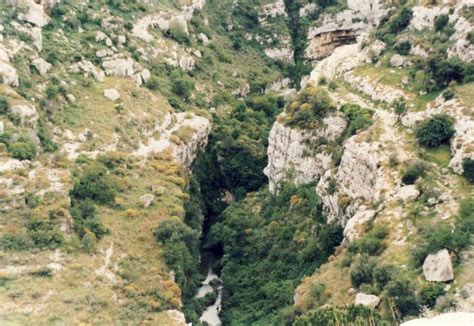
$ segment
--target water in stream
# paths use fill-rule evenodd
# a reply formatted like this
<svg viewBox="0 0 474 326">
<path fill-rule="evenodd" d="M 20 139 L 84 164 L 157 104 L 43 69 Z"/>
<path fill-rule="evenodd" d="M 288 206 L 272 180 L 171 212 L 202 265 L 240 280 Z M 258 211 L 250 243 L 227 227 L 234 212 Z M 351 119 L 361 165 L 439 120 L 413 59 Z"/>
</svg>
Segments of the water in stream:
<svg viewBox="0 0 474 326">
<path fill-rule="evenodd" d="M 220 284 L 217 289 L 218 293 L 216 301 L 203 312 L 199 320 L 207 323 L 211 326 L 218 326 L 222 325 L 221 321 L 219 317 L 219 313 L 221 309 L 222 296 L 222 292 L 223 288 Z M 214 273 L 212 269 L 209 269 L 208 275 L 207 275 L 206 279 L 202 282 L 202 286 L 198 290 L 196 297 L 199 298 L 204 297 L 208 293 L 214 291 L 210 283 L 214 280 L 219 280 L 219 277 Z"/>
</svg>

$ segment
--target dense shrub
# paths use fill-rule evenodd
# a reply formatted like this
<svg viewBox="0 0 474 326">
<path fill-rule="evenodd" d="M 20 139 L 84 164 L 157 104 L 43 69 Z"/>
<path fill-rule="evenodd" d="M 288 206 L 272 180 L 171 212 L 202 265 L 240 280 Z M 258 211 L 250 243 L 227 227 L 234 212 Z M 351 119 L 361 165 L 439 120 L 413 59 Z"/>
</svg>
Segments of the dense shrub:
<svg viewBox="0 0 474 326">
<path fill-rule="evenodd" d="M 159 79 L 155 76 L 151 76 L 149 80 L 146 82 L 145 86 L 149 89 L 155 91 L 153 90 L 158 90 L 160 85 L 159 84 Z"/>
<path fill-rule="evenodd" d="M 470 183 L 474 183 L 474 159 L 468 158 L 464 158 L 462 162 L 463 171 L 463 175 Z"/>
<path fill-rule="evenodd" d="M 164 246 L 164 257 L 167 264 L 175 273 L 177 282 L 183 290 L 185 295 L 189 295 L 194 292 L 196 287 L 195 278 L 198 269 L 199 259 L 199 235 L 198 231 L 192 229 L 177 218 L 173 218 L 161 222 L 158 227 L 154 232 L 155 239 Z"/>
<path fill-rule="evenodd" d="M 14 158 L 21 160 L 32 160 L 36 157 L 37 153 L 36 151 L 36 147 L 31 141 L 27 139 L 23 139 L 22 141 L 18 141 L 8 145 L 8 151 L 10 155 Z"/>
<path fill-rule="evenodd" d="M 384 323 L 381 315 L 372 309 L 358 305 L 358 306 L 351 305 L 347 307 L 323 307 L 315 310 L 311 310 L 296 320 L 293 324 L 295 326 L 309 326 L 316 325 L 314 326 L 339 325 L 389 325 Z"/>
<path fill-rule="evenodd" d="M 348 121 L 348 125 L 345 132 L 347 136 L 351 136 L 355 134 L 359 130 L 366 128 L 373 124 L 372 115 L 373 115 L 373 111 L 366 109 L 361 108 L 358 104 L 344 104 L 341 109 L 341 110 L 345 115 Z"/>
<path fill-rule="evenodd" d="M 402 318 L 405 316 L 414 316 L 418 314 L 420 308 L 418 299 L 411 283 L 408 279 L 398 277 L 391 280 L 387 285 L 385 289 L 385 295 L 389 298 L 389 302 L 393 303 L 399 314 Z"/>
<path fill-rule="evenodd" d="M 70 195 L 76 199 L 82 200 L 89 199 L 97 203 L 104 204 L 109 204 L 113 202 L 117 191 L 116 185 L 106 169 L 101 166 L 93 166 L 86 170 L 78 181 L 74 185 L 73 189 L 71 190 Z"/>
<path fill-rule="evenodd" d="M 394 46 L 394 50 L 399 54 L 404 56 L 409 55 L 411 48 L 411 43 L 408 41 L 402 41 Z"/>
<path fill-rule="evenodd" d="M 452 119 L 448 115 L 439 114 L 441 115 L 436 115 L 422 122 L 417 126 L 416 131 L 416 137 L 420 145 L 428 147 L 433 147 L 448 143 L 451 138 L 455 132 Z"/>
<path fill-rule="evenodd" d="M 71 209 L 71 214 L 73 218 L 75 231 L 81 238 L 85 236 L 90 231 L 95 237 L 95 238 L 99 239 L 103 236 L 109 232 L 100 221 L 96 214 L 96 209 L 93 203 L 90 199 L 87 199 L 83 201 L 73 201 Z"/>
<path fill-rule="evenodd" d="M 388 234 L 388 230 L 385 226 L 377 225 L 361 239 L 355 240 L 351 243 L 347 250 L 351 253 L 363 253 L 367 254 L 371 256 L 381 254 L 385 247 L 384 240 Z"/>
<path fill-rule="evenodd" d="M 173 79 L 171 88 L 172 92 L 179 96 L 185 100 L 189 100 L 193 91 L 195 86 L 193 81 L 190 79 L 186 77 L 177 77 Z"/>
<path fill-rule="evenodd" d="M 10 104 L 7 97 L 1 96 L 0 99 L 0 114 L 7 114 L 9 110 L 10 106 Z"/>
<path fill-rule="evenodd" d="M 436 15 L 434 22 L 434 27 L 436 32 L 440 32 L 441 31 L 448 25 L 449 21 L 449 15 L 445 14 L 437 16 Z"/>
<path fill-rule="evenodd" d="M 28 235 L 30 236 L 32 240 L 35 245 L 41 248 L 48 248 L 53 249 L 57 248 L 61 246 L 64 240 L 63 234 L 59 229 L 53 222 L 48 219 L 44 218 L 35 218 L 28 223 L 27 226 Z"/>
<path fill-rule="evenodd" d="M 404 99 L 402 98 L 398 98 L 400 99 L 395 100 L 392 105 L 393 105 L 395 113 L 398 115 L 400 115 L 404 114 L 407 110 L 407 105 Z"/>
<path fill-rule="evenodd" d="M 180 43 L 187 43 L 189 42 L 189 38 L 185 31 L 183 26 L 179 23 L 171 23 L 168 32 L 169 36 L 175 40 Z"/>
<path fill-rule="evenodd" d="M 420 292 L 420 304 L 427 307 L 432 308 L 435 306 L 436 300 L 437 298 L 445 294 L 444 288 L 444 284 L 434 283 L 430 283 L 425 286 L 424 286 Z"/>
<path fill-rule="evenodd" d="M 402 177 L 402 182 L 407 185 L 411 185 L 415 183 L 418 179 L 419 178 L 424 176 L 427 170 L 427 165 L 424 163 L 420 161 L 415 161 L 411 163 L 410 163 L 407 168 Z"/>
<path fill-rule="evenodd" d="M 367 255 L 361 255 L 354 264 L 351 269 L 350 276 L 352 286 L 357 288 L 364 284 L 368 284 L 372 283 L 373 279 L 373 275 L 374 269 L 376 265 L 376 260 L 373 258 L 371 258 Z"/>
<path fill-rule="evenodd" d="M 453 99 L 455 95 L 454 92 L 450 89 L 445 90 L 442 94 L 443 98 L 447 101 L 452 99 L 452 97 Z"/>
<path fill-rule="evenodd" d="M 413 13 L 411 9 L 405 6 L 404 6 L 399 9 L 393 12 L 392 12 L 391 16 L 385 17 L 381 21 L 378 29 L 376 33 L 377 38 L 381 39 L 388 44 L 391 45 L 395 43 L 396 35 L 404 30 L 409 24 L 412 18 Z"/>
<path fill-rule="evenodd" d="M 322 120 L 330 111 L 335 109 L 332 103 L 332 101 L 328 93 L 324 89 L 312 87 L 307 87 L 299 93 L 294 102 L 291 103 L 287 109 L 289 116 L 286 122 L 290 126 L 297 126 L 303 128 L 309 128 L 322 122 Z"/>
</svg>

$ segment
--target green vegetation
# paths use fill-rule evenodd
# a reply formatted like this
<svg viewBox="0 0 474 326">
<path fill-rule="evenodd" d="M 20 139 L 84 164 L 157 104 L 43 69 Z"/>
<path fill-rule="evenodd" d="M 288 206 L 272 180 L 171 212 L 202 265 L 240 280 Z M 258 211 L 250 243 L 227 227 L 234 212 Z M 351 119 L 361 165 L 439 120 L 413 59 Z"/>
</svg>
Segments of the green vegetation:
<svg viewBox="0 0 474 326">
<path fill-rule="evenodd" d="M 436 115 L 419 124 L 416 129 L 416 137 L 420 145 L 428 147 L 433 147 L 448 143 L 451 138 L 455 132 L 453 125 L 453 120 L 449 116 L 445 115 Z"/>
<path fill-rule="evenodd" d="M 35 245 L 41 248 L 47 248 L 54 249 L 60 247 L 64 240 L 63 233 L 59 230 L 58 226 L 53 223 L 50 219 L 44 218 L 35 218 L 30 221 L 27 226 L 28 235 L 30 236 L 32 240 Z"/>
<path fill-rule="evenodd" d="M 357 133 L 358 130 L 364 129 L 368 127 L 373 124 L 372 115 L 373 115 L 373 111 L 366 109 L 361 108 L 358 104 L 344 104 L 341 108 L 341 110 L 345 115 L 348 121 L 348 125 L 345 134 L 347 138 Z"/>
<path fill-rule="evenodd" d="M 23 160 L 31 160 L 35 158 L 37 154 L 36 147 L 30 139 L 23 137 L 22 139 L 16 142 L 9 144 L 8 145 L 8 151 L 11 156 L 16 159 Z"/>
<path fill-rule="evenodd" d="M 323 88 L 308 87 L 301 91 L 292 103 L 287 107 L 286 111 L 288 114 L 285 121 L 288 126 L 303 128 L 311 128 L 320 125 L 324 117 L 326 117 L 329 112 L 335 110 L 335 108 L 329 95 Z"/>
<path fill-rule="evenodd" d="M 225 285 L 225 307 L 222 321 L 236 324 L 282 324 L 285 313 L 281 309 L 293 304 L 294 290 L 302 277 L 311 273 L 327 259 L 342 239 L 342 231 L 339 225 L 327 224 L 321 209 L 321 204 L 314 190 L 314 185 L 296 187 L 288 185 L 284 187 L 277 196 L 270 195 L 264 191 L 255 195 L 256 197 L 231 206 L 224 211 L 221 222 L 213 225 L 211 232 L 211 244 L 219 244 L 223 246 L 225 254 L 222 260 L 222 269 L 221 276 Z M 258 214 L 252 207 L 254 200 L 263 206 Z"/>
<path fill-rule="evenodd" d="M 10 104 L 8 98 L 1 96 L 0 99 L 0 114 L 6 114 L 8 113 L 10 108 Z"/>
<path fill-rule="evenodd" d="M 372 255 L 379 255 L 385 248 L 383 241 L 388 234 L 388 229 L 384 226 L 376 226 L 371 230 L 361 239 L 356 240 L 352 242 L 348 248 L 348 252 L 352 254 L 358 253 Z"/>
<path fill-rule="evenodd" d="M 409 164 L 404 173 L 401 179 L 403 183 L 407 185 L 411 185 L 415 183 L 418 179 L 419 178 L 424 176 L 426 172 L 428 167 L 427 166 L 424 162 L 420 161 L 414 161 Z"/>
<path fill-rule="evenodd" d="M 420 292 L 420 301 L 421 305 L 426 306 L 430 308 L 434 307 L 436 303 L 436 299 L 441 296 L 445 294 L 444 286 L 443 284 L 435 283 L 430 283 L 426 285 L 425 285 Z"/>
<path fill-rule="evenodd" d="M 105 167 L 100 165 L 95 165 L 86 170 L 79 180 L 75 184 L 73 189 L 71 190 L 70 195 L 74 198 L 80 200 L 86 200 L 88 199 L 100 204 L 112 204 L 117 192 L 116 185 Z"/>
<path fill-rule="evenodd" d="M 391 325 L 387 322 L 384 322 L 380 314 L 372 309 L 360 306 L 350 305 L 352 306 L 338 308 L 330 307 L 325 307 L 310 311 L 302 317 L 298 318 L 293 324 L 295 326 L 312 326 L 335 325 L 353 325 L 376 326 L 386 326 Z"/>
<path fill-rule="evenodd" d="M 474 160 L 470 158 L 464 158 L 462 163 L 463 171 L 463 175 L 470 183 L 474 183 Z"/>
<path fill-rule="evenodd" d="M 390 15 L 381 20 L 379 27 L 376 33 L 377 38 L 382 40 L 389 45 L 393 45 L 395 43 L 396 35 L 404 30 L 410 23 L 413 14 L 411 8 L 404 6 L 400 6 L 397 10 L 393 11 Z"/>
<path fill-rule="evenodd" d="M 199 258 L 199 233 L 185 224 L 177 218 L 162 221 L 154 233 L 155 238 L 164 246 L 164 257 L 167 264 L 175 273 L 177 282 L 183 290 L 184 296 L 192 296 L 197 288 L 197 281 L 196 277 L 198 272 Z"/>
</svg>

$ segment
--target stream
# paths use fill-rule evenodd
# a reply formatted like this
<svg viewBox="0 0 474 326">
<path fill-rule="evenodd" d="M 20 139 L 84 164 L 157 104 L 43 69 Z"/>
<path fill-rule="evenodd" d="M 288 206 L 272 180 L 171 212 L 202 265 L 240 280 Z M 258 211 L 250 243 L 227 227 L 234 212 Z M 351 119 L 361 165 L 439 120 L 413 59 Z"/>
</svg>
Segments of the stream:
<svg viewBox="0 0 474 326">
<path fill-rule="evenodd" d="M 221 321 L 219 317 L 219 313 L 221 309 L 222 295 L 223 286 L 219 285 L 217 289 L 218 293 L 216 301 L 211 305 L 207 307 L 207 308 L 202 314 L 199 319 L 202 322 L 206 322 L 210 326 L 218 326 L 222 325 Z M 207 293 L 214 291 L 212 285 L 211 287 L 210 282 L 214 280 L 219 280 L 219 277 L 213 271 L 211 267 L 206 278 L 202 283 L 202 286 L 198 290 L 196 297 L 200 298 L 204 297 Z"/>
</svg>

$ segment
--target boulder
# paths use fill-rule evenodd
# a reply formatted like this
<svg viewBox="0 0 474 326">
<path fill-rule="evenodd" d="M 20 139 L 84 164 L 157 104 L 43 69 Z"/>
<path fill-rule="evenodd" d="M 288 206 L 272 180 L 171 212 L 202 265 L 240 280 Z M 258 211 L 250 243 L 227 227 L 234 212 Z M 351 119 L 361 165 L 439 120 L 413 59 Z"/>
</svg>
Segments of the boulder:
<svg viewBox="0 0 474 326">
<path fill-rule="evenodd" d="M 140 201 L 142 204 L 144 208 L 148 208 L 152 203 L 155 197 L 151 194 L 146 194 L 140 197 Z"/>
<path fill-rule="evenodd" d="M 445 313 L 438 316 L 433 317 L 429 318 L 420 318 L 408 321 L 400 325 L 403 326 L 472 326 L 474 323 L 474 313 L 466 312 L 451 312 L 449 313 Z"/>
<path fill-rule="evenodd" d="M 32 61 L 32 65 L 36 68 L 41 76 L 45 76 L 50 70 L 52 67 L 52 65 L 43 59 L 39 57 Z"/>
<path fill-rule="evenodd" d="M 390 61 L 390 65 L 393 67 L 400 67 L 404 65 L 405 61 L 404 57 L 398 54 L 394 54 L 391 58 Z"/>
<path fill-rule="evenodd" d="M 423 272 L 425 277 L 427 281 L 440 282 L 445 282 L 453 280 L 454 278 L 451 261 L 449 253 L 445 248 L 434 254 L 428 255 L 424 262 L 423 267 Z"/>
<path fill-rule="evenodd" d="M 344 229 L 343 233 L 345 237 L 348 241 L 353 241 L 359 237 L 359 230 L 360 226 L 372 219 L 376 215 L 376 211 L 371 209 L 365 209 L 362 206 L 353 217 L 349 219 Z"/>
<path fill-rule="evenodd" d="M 4 122 L 2 121 L 0 121 L 0 134 L 1 136 L 4 132 Z"/>
<path fill-rule="evenodd" d="M 105 70 L 106 75 L 111 75 L 120 77 L 133 76 L 134 74 L 134 70 L 133 66 L 134 62 L 131 58 L 124 59 L 121 58 L 117 59 L 111 59 L 107 60 L 102 63 L 102 66 Z"/>
<path fill-rule="evenodd" d="M 474 283 L 467 283 L 462 289 L 461 294 L 463 298 L 469 299 L 474 298 Z"/>
<path fill-rule="evenodd" d="M 3 61 L 0 61 L 0 81 L 3 81 L 3 83 L 11 86 L 16 87 L 20 84 L 19 83 L 17 72 L 15 68 L 7 62 Z"/>
<path fill-rule="evenodd" d="M 23 104 L 19 104 L 12 106 L 10 109 L 11 112 L 16 114 L 20 117 L 22 125 L 32 125 L 39 119 L 38 114 L 35 107 L 29 105 Z"/>
<path fill-rule="evenodd" d="M 368 294 L 360 293 L 359 292 L 356 296 L 355 301 L 355 305 L 360 305 L 374 309 L 375 308 L 379 305 L 380 301 L 380 300 L 377 296 Z"/>
<path fill-rule="evenodd" d="M 100 69 L 95 66 L 92 62 L 85 60 L 84 60 L 72 65 L 71 64 L 70 70 L 75 73 L 77 73 L 81 71 L 87 74 L 89 74 L 93 76 L 97 81 L 101 82 L 104 80 L 105 76 L 104 72 Z"/>
<path fill-rule="evenodd" d="M 108 89 L 104 90 L 104 96 L 113 101 L 117 101 L 120 97 L 120 93 L 115 89 Z"/>
<path fill-rule="evenodd" d="M 209 39 L 206 34 L 202 33 L 200 33 L 197 35 L 197 39 L 204 45 L 210 44 L 209 43 Z"/>
<path fill-rule="evenodd" d="M 30 23 L 39 27 L 42 27 L 48 24 L 49 18 L 41 1 L 29 0 L 15 0 L 17 1 L 12 1 L 14 5 L 18 8 L 18 19 L 21 20 L 26 21 Z"/>
<path fill-rule="evenodd" d="M 395 197 L 405 203 L 407 203 L 412 202 L 416 200 L 420 194 L 420 192 L 416 187 L 415 185 L 406 185 L 408 186 L 401 187 L 398 191 Z"/>
</svg>

